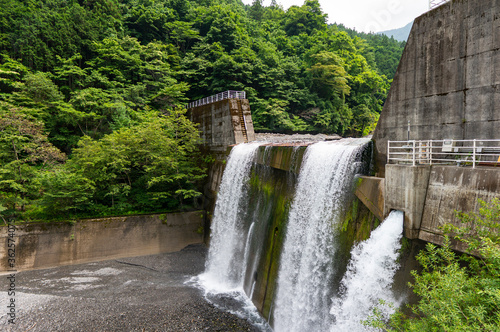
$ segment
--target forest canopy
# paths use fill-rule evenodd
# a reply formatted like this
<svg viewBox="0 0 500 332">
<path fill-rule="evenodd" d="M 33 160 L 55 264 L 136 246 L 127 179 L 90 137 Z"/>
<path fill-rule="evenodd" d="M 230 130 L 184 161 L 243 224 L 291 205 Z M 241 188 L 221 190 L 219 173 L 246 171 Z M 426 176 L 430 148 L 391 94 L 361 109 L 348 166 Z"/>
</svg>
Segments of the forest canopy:
<svg viewBox="0 0 500 332">
<path fill-rule="evenodd" d="M 285 132 L 318 132 L 360 136 L 370 133 L 376 124 L 405 44 L 384 36 L 360 34 L 342 26 L 330 25 L 317 0 L 306 0 L 302 6 L 292 6 L 286 11 L 274 1 L 267 8 L 258 0 L 247 6 L 238 0 L 0 0 L 0 205 L 0 209 L 29 218 L 48 218 L 63 213 L 94 215 L 179 208 L 200 193 L 195 189 L 204 172 L 196 146 L 199 141 L 196 126 L 187 120 L 183 106 L 186 102 L 228 90 L 245 90 L 250 102 L 255 127 L 262 131 Z"/>
</svg>

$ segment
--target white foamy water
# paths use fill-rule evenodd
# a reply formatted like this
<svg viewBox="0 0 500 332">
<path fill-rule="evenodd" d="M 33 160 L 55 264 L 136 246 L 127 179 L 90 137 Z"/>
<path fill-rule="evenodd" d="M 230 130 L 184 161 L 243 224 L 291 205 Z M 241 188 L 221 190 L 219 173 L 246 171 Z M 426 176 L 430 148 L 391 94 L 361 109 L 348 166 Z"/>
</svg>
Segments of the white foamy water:
<svg viewBox="0 0 500 332">
<path fill-rule="evenodd" d="M 247 199 L 246 195 L 246 185 L 248 181 L 252 164 L 259 145 L 260 144 L 239 144 L 231 150 L 221 182 L 211 226 L 211 240 L 206 265 L 205 272 L 199 276 L 199 280 L 206 290 L 217 292 L 222 292 L 243 289 L 243 276 L 245 269 L 246 261 L 241 259 L 244 255 L 248 230 L 245 230 L 242 218 L 244 214 L 243 210 Z"/>
<path fill-rule="evenodd" d="M 333 260 L 336 249 L 335 237 L 341 213 L 346 205 L 346 199 L 352 192 L 353 179 L 357 171 L 356 158 L 366 140 L 343 140 L 336 142 L 320 142 L 308 147 L 303 160 L 294 199 L 290 211 L 278 275 L 278 287 L 275 303 L 273 328 L 276 332 L 313 331 L 328 331 L 332 323 L 332 317 L 329 312 L 333 292 L 331 282 L 336 270 Z"/>
<path fill-rule="evenodd" d="M 383 223 L 375 230 L 371 234 L 370 238 L 354 247 L 351 252 L 351 258 L 347 271 L 342 280 L 341 294 L 334 299 L 331 309 L 331 313 L 336 319 L 330 330 L 331 332 L 342 331 L 348 331 L 353 332 L 370 330 L 360 323 L 372 314 L 373 308 L 378 304 L 380 299 L 397 305 L 397 300 L 391 291 L 394 275 L 399 266 L 397 262 L 398 252 L 401 247 L 400 241 L 402 236 L 403 226 L 403 212 L 393 210 Z M 380 308 L 386 311 L 382 313 L 387 317 L 393 310 L 385 306 Z"/>
<path fill-rule="evenodd" d="M 249 227 L 245 227 L 244 218 L 247 206 L 247 187 L 251 169 L 259 143 L 239 144 L 232 149 L 226 165 L 220 186 L 211 227 L 211 241 L 204 272 L 186 283 L 204 289 L 206 300 L 217 307 L 248 320 L 262 331 L 269 331 L 269 326 L 259 313 L 243 289 L 244 276 L 249 258 L 249 247 L 253 233 L 254 223 Z"/>
<path fill-rule="evenodd" d="M 367 319 L 379 299 L 395 303 L 391 290 L 394 273 L 398 267 L 396 261 L 402 230 L 402 213 L 393 212 L 387 220 L 371 234 L 370 239 L 359 244 L 352 249 L 350 261 L 338 291 L 334 285 L 342 278 L 335 260 L 341 219 L 352 196 L 354 177 L 360 171 L 361 163 L 359 157 L 367 142 L 363 139 L 347 139 L 334 142 L 321 142 L 309 146 L 305 152 L 288 218 L 278 273 L 276 293 L 269 314 L 275 332 L 314 331 L 366 331 L 360 321 Z M 189 282 L 205 290 L 205 298 L 214 305 L 249 320 L 262 331 L 270 331 L 270 327 L 250 300 L 255 290 L 256 282 L 254 278 L 260 257 L 267 225 L 258 212 L 264 208 L 265 200 L 257 199 L 253 204 L 253 210 L 249 212 L 248 182 L 251 170 L 259 144 L 240 144 L 232 149 L 222 180 L 212 221 L 211 240 L 205 272 Z M 265 155 L 270 153 L 271 149 L 266 147 Z"/>
</svg>

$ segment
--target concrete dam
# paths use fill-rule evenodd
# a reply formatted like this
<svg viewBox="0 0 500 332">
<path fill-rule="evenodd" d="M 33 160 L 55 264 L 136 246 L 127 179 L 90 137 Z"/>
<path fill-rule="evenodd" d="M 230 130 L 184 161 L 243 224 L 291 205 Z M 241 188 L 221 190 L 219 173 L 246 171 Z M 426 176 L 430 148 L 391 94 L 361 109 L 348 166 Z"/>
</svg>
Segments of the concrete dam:
<svg viewBox="0 0 500 332">
<path fill-rule="evenodd" d="M 370 237 L 370 231 L 381 224 L 353 193 L 360 174 L 368 174 L 372 157 L 372 145 L 369 139 L 342 139 L 320 142 L 286 139 L 282 142 L 250 141 L 240 132 L 249 127 L 250 116 L 241 114 L 247 109 L 241 108 L 249 101 L 229 98 L 191 108 L 191 117 L 205 121 L 201 126 L 210 128 L 205 148 L 215 156 L 228 158 L 214 162 L 210 171 L 211 183 L 205 188 L 206 204 L 210 219 L 209 250 L 205 271 L 190 282 L 204 290 L 207 301 L 225 308 L 227 302 L 236 302 L 230 310 L 248 318 L 262 330 L 291 331 L 342 329 L 349 328 L 361 330 L 360 320 L 367 318 L 380 297 L 396 303 L 401 297 L 389 287 L 395 277 L 404 217 L 400 212 L 379 227 L 387 227 L 380 237 Z M 358 297 L 359 284 L 365 285 L 363 297 Z M 231 145 L 227 150 L 222 149 L 221 141 Z M 371 272 L 377 269 L 378 279 L 372 279 Z M 377 251 L 369 250 L 373 246 L 379 247 Z M 215 120 L 215 126 L 210 125 L 210 120 Z M 362 274 L 363 267 L 370 267 Z M 236 94 L 229 91 L 226 95 Z"/>
<path fill-rule="evenodd" d="M 376 222 L 364 211 L 364 226 L 359 220 L 363 210 L 353 205 L 355 199 L 352 188 L 356 175 L 366 168 L 370 148 L 367 139 L 344 139 L 332 142 L 320 142 L 307 146 L 285 147 L 291 154 L 289 159 L 272 152 L 284 148 L 261 143 L 239 144 L 231 150 L 220 186 L 212 221 L 210 246 L 204 273 L 195 278 L 194 283 L 204 289 L 208 300 L 222 306 L 229 298 L 241 301 L 240 306 L 233 310 L 250 319 L 263 330 L 288 331 L 343 329 L 347 327 L 362 330 L 359 320 L 366 319 L 380 297 L 393 302 L 399 301 L 390 288 L 380 285 L 391 284 L 396 270 L 403 220 L 401 211 L 379 227 L 389 227 L 380 237 L 370 237 L 371 244 L 362 240 L 349 260 L 349 252 L 360 235 L 351 233 L 355 228 L 354 222 L 368 234 Z M 293 171 L 286 171 L 268 166 L 278 158 Z M 362 292 L 365 297 L 358 297 L 359 285 L 364 285 Z M 377 270 L 378 278 L 372 276 L 373 268 Z M 368 266 L 367 273 L 359 273 Z M 362 249 L 375 247 L 379 250 Z"/>
<path fill-rule="evenodd" d="M 60 330 L 146 330 L 229 330 L 237 319 L 262 331 L 364 331 L 362 324 L 380 299 L 398 306 L 414 300 L 407 286 L 410 271 L 417 268 L 414 256 L 427 242 L 442 244 L 441 224 L 458 222 L 454 211 L 478 211 L 478 198 L 487 201 L 500 197 L 500 114 L 498 107 L 500 76 L 500 3 L 492 0 L 454 0 L 442 5 L 416 19 L 373 138 L 311 138 L 306 135 L 264 140 L 254 133 L 249 100 L 242 91 L 228 91 L 189 104 L 191 120 L 200 124 L 207 160 L 213 160 L 199 205 L 200 211 L 82 220 L 72 225 L 60 223 L 22 226 L 16 232 L 18 254 L 16 264 L 21 271 L 19 278 L 19 329 L 37 331 Z M 3 271 L 7 271 L 8 253 L 5 244 L 0 251 Z M 394 309 L 382 308 L 381 315 L 388 316 Z M 105 260 L 98 264 L 72 265 Z M 8 242 L 6 230 L 1 241 Z M 162 252 L 172 255 L 149 256 Z"/>
<path fill-rule="evenodd" d="M 373 137 L 376 174 L 380 179 L 367 179 L 375 183 L 368 186 L 384 188 L 385 203 L 379 202 L 379 206 L 383 206 L 385 217 L 393 208 L 405 211 L 405 236 L 439 244 L 442 240 L 440 226 L 447 222 L 457 222 L 453 211 L 474 211 L 478 209 L 478 199 L 489 201 L 500 196 L 500 142 L 500 51 L 500 4 L 492 0 L 470 1 L 461 0 L 449 2 L 419 17 L 415 21 L 378 124 Z M 401 149 L 397 141 L 410 140 L 407 149 Z M 406 161 L 397 161 L 403 156 Z M 407 159 L 404 152 L 412 157 Z"/>
<path fill-rule="evenodd" d="M 206 150 L 217 157 L 210 171 L 210 184 L 205 187 L 205 208 L 211 211 L 206 222 L 211 228 L 209 255 L 204 273 L 191 281 L 204 290 L 208 301 L 223 307 L 232 299 L 236 302 L 231 309 L 254 322 L 261 330 L 288 331 L 321 331 L 364 330 L 359 321 L 366 319 L 375 305 L 370 299 L 383 299 L 397 305 L 408 300 L 408 291 L 403 280 L 411 267 L 411 260 L 397 260 L 402 235 L 411 243 L 406 255 L 410 256 L 425 242 L 441 244 L 443 239 L 441 225 L 458 222 L 455 211 L 478 211 L 478 199 L 489 201 L 500 196 L 500 113 L 497 103 L 500 78 L 500 4 L 492 0 L 472 1 L 458 0 L 448 2 L 416 19 L 378 124 L 372 139 L 347 139 L 319 143 L 304 141 L 275 143 L 263 142 L 254 143 L 248 101 L 240 96 L 208 102 L 191 108 L 192 119 L 202 124 L 206 141 Z"/>
</svg>

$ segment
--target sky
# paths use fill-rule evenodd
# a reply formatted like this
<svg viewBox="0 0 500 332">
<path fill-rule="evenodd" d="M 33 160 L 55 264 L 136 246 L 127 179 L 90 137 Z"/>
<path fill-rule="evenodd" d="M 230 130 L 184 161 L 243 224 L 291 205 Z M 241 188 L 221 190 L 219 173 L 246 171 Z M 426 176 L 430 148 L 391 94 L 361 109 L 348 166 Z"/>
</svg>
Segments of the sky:
<svg viewBox="0 0 500 332">
<path fill-rule="evenodd" d="M 362 32 L 376 32 L 399 28 L 403 27 L 409 23 L 415 18 L 428 11 L 429 5 L 429 0 L 328 0 L 319 0 L 322 9 L 324 13 L 328 14 L 328 23 L 335 23 L 342 24 L 347 27 Z M 276 0 L 280 4 L 287 10 L 290 6 L 295 5 L 301 6 L 305 0 Z M 268 6 L 272 0 L 264 0 L 263 5 Z M 242 0 L 246 4 L 251 4 L 254 0 Z"/>
</svg>

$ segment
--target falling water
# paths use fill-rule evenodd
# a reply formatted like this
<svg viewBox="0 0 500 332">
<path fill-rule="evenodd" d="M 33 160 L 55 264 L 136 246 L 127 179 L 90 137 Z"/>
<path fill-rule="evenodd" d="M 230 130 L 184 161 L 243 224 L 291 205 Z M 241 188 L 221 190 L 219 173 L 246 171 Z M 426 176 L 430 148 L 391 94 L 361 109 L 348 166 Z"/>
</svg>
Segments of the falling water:
<svg viewBox="0 0 500 332">
<path fill-rule="evenodd" d="M 285 229 L 276 284 L 278 288 L 270 305 L 268 320 L 272 321 L 275 332 L 312 331 L 360 331 L 365 329 L 359 322 L 367 318 L 378 299 L 395 302 L 389 291 L 397 265 L 395 261 L 402 229 L 402 213 L 393 213 L 372 235 L 370 239 L 356 246 L 351 253 L 351 260 L 344 276 L 340 275 L 343 268 L 338 266 L 335 257 L 339 255 L 338 248 L 340 225 L 352 197 L 354 178 L 361 168 L 360 155 L 368 141 L 364 139 L 346 139 L 335 142 L 321 142 L 309 146 L 304 155 Z M 268 231 L 268 221 L 272 214 L 271 205 L 261 197 L 249 197 L 249 178 L 259 144 L 240 144 L 233 148 L 229 157 L 220 187 L 212 223 L 210 247 L 204 272 L 193 282 L 204 289 L 207 300 L 253 322 L 261 330 L 269 332 L 270 328 L 250 301 L 256 291 L 256 275 L 263 271 L 257 271 Z M 270 167 L 253 165 L 254 172 L 260 179 L 272 176 Z M 271 148 L 265 148 L 264 158 L 270 154 Z"/>
<path fill-rule="evenodd" d="M 401 247 L 400 241 L 402 236 L 403 226 L 403 212 L 393 210 L 383 223 L 375 230 L 371 234 L 370 238 L 354 247 L 351 252 L 351 259 L 346 273 L 343 278 L 340 295 L 334 299 L 331 312 L 335 316 L 336 321 L 331 328 L 331 332 L 340 331 L 365 331 L 366 329 L 360 322 L 366 320 L 380 300 L 390 303 L 397 304 L 397 299 L 395 299 L 391 291 L 394 274 L 399 266 L 397 262 L 398 252 Z M 393 312 L 389 306 L 382 306 L 383 313 L 386 317 Z"/>
<path fill-rule="evenodd" d="M 251 226 L 250 226 L 245 244 L 245 253 L 243 259 L 245 266 L 246 268 L 249 264 L 249 259 L 251 247 L 251 242 L 253 234 L 253 230 L 255 225 L 255 222 L 252 222 Z"/>
<path fill-rule="evenodd" d="M 250 241 L 247 238 L 248 231 L 244 227 L 242 218 L 246 201 L 246 185 L 248 181 L 251 167 L 259 144 L 241 144 L 234 147 L 231 151 L 221 183 L 214 212 L 211 234 L 211 241 L 205 271 L 199 278 L 205 288 L 222 292 L 243 287 L 243 279 L 247 261 L 241 259 L 245 250 L 244 244 Z"/>
<path fill-rule="evenodd" d="M 327 331 L 333 322 L 329 310 L 333 293 L 331 285 L 336 270 L 332 260 L 336 251 L 335 234 L 339 227 L 340 216 L 346 204 L 357 169 L 355 160 L 366 140 L 344 140 L 334 143 L 321 142 L 308 147 L 303 160 L 293 203 L 291 207 L 281 259 L 277 282 L 278 286 L 274 314 L 274 328 L 275 332 L 312 331 Z"/>
<path fill-rule="evenodd" d="M 202 288 L 205 292 L 205 297 L 209 302 L 234 314 L 249 320 L 258 328 L 264 331 L 270 330 L 269 326 L 259 313 L 243 289 L 245 274 L 250 254 L 249 250 L 254 228 L 254 223 L 249 227 L 245 221 L 248 199 L 247 194 L 250 171 L 258 148 L 260 144 L 254 143 L 250 144 L 239 144 L 232 149 L 226 165 L 220 186 L 211 227 L 211 240 L 204 273 L 187 282 Z"/>
</svg>

